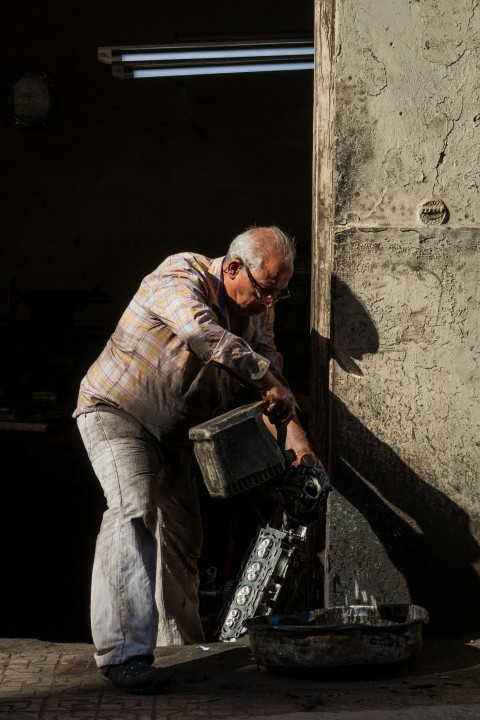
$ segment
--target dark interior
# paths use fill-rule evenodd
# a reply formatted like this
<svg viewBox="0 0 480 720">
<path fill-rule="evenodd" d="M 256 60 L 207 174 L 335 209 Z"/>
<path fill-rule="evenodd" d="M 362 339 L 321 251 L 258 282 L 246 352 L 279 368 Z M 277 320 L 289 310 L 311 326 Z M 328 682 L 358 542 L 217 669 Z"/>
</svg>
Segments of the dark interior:
<svg viewBox="0 0 480 720">
<path fill-rule="evenodd" d="M 209 3 L 75 2 L 68 8 L 57 0 L 44 5 L 8 4 L 0 53 L 0 80 L 4 89 L 0 126 L 2 141 L 2 237 L 0 261 L 0 416 L 4 429 L 0 433 L 3 556 L 5 568 L 1 597 L 0 636 L 89 642 L 89 582 L 95 539 L 104 504 L 71 415 L 81 377 L 101 349 L 142 278 L 169 254 L 189 249 L 213 257 L 222 255 L 231 239 L 249 225 L 276 224 L 297 238 L 298 258 L 291 286 L 292 300 L 278 305 L 277 341 L 285 359 L 285 373 L 303 405 L 308 391 L 313 72 L 305 71 L 216 77 L 119 81 L 96 59 L 99 45 L 156 43 L 272 35 L 313 35 L 313 2 L 269 1 L 226 4 L 215 0 Z M 233 576 L 259 522 L 273 511 L 269 497 L 247 495 L 233 500 L 212 500 L 199 482 L 206 524 L 202 572 L 216 566 L 220 584 Z M 55 100 L 52 114 L 41 128 L 18 127 L 9 116 L 7 91 L 12 75 L 26 68 L 38 68 L 51 79 Z"/>
</svg>

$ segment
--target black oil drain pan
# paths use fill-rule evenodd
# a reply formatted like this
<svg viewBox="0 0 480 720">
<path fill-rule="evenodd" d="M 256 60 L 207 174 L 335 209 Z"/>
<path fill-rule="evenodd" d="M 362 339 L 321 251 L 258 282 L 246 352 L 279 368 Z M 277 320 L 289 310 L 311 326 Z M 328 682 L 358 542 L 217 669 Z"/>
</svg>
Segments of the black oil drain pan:
<svg viewBox="0 0 480 720">
<path fill-rule="evenodd" d="M 383 604 L 379 605 L 351 605 L 318 609 L 287 615 L 256 616 L 245 621 L 254 658 L 257 664 L 272 668 L 328 668 L 390 663 L 411 659 L 421 650 L 423 643 L 423 625 L 429 621 L 428 613 L 422 606 L 407 604 Z"/>
</svg>

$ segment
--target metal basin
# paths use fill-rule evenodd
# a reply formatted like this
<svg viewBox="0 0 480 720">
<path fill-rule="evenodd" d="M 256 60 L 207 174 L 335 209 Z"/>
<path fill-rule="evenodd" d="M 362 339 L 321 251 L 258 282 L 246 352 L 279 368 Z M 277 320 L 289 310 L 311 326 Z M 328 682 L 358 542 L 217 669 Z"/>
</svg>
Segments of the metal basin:
<svg viewBox="0 0 480 720">
<path fill-rule="evenodd" d="M 268 668 L 319 668 L 391 663 L 409 659 L 421 650 L 423 642 L 423 624 L 429 621 L 427 610 L 419 606 L 403 604 L 385 604 L 377 606 L 362 605 L 319 609 L 288 615 L 256 616 L 245 621 L 255 662 Z"/>
</svg>

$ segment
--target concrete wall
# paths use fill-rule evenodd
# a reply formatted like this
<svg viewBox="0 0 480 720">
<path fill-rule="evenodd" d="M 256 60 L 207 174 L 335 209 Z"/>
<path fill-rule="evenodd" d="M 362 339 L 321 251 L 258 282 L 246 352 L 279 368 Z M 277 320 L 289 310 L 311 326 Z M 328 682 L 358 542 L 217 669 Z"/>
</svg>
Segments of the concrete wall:
<svg viewBox="0 0 480 720">
<path fill-rule="evenodd" d="M 422 604 L 430 611 L 434 628 L 480 625 L 480 504 L 478 496 L 480 449 L 479 381 L 480 377 L 480 208 L 478 167 L 480 146 L 479 7 L 469 0 L 366 1 L 342 0 L 336 4 L 334 64 L 335 92 L 335 167 L 331 189 L 335 199 L 332 296 L 331 455 L 332 478 L 337 490 L 331 498 L 327 537 L 327 604 L 404 601 Z"/>
</svg>

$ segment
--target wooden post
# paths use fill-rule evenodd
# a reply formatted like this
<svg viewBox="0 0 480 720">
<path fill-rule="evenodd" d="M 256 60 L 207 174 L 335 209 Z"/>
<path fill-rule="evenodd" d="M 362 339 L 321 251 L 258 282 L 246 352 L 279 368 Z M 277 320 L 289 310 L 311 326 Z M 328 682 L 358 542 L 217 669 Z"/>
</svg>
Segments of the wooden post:
<svg viewBox="0 0 480 720">
<path fill-rule="evenodd" d="M 309 411 L 309 435 L 316 452 L 329 469 L 329 418 L 331 279 L 333 259 L 333 242 L 335 207 L 333 179 L 334 157 L 334 87 L 335 19 L 334 0 L 315 0 L 314 138 L 313 145 L 313 198 L 312 231 L 311 316 L 310 324 L 311 344 L 310 394 Z M 324 524 L 320 521 L 310 529 L 307 558 L 307 586 L 306 591 L 310 607 L 319 607 L 323 605 L 323 576 L 319 563 L 319 556 L 324 546 Z"/>
</svg>

